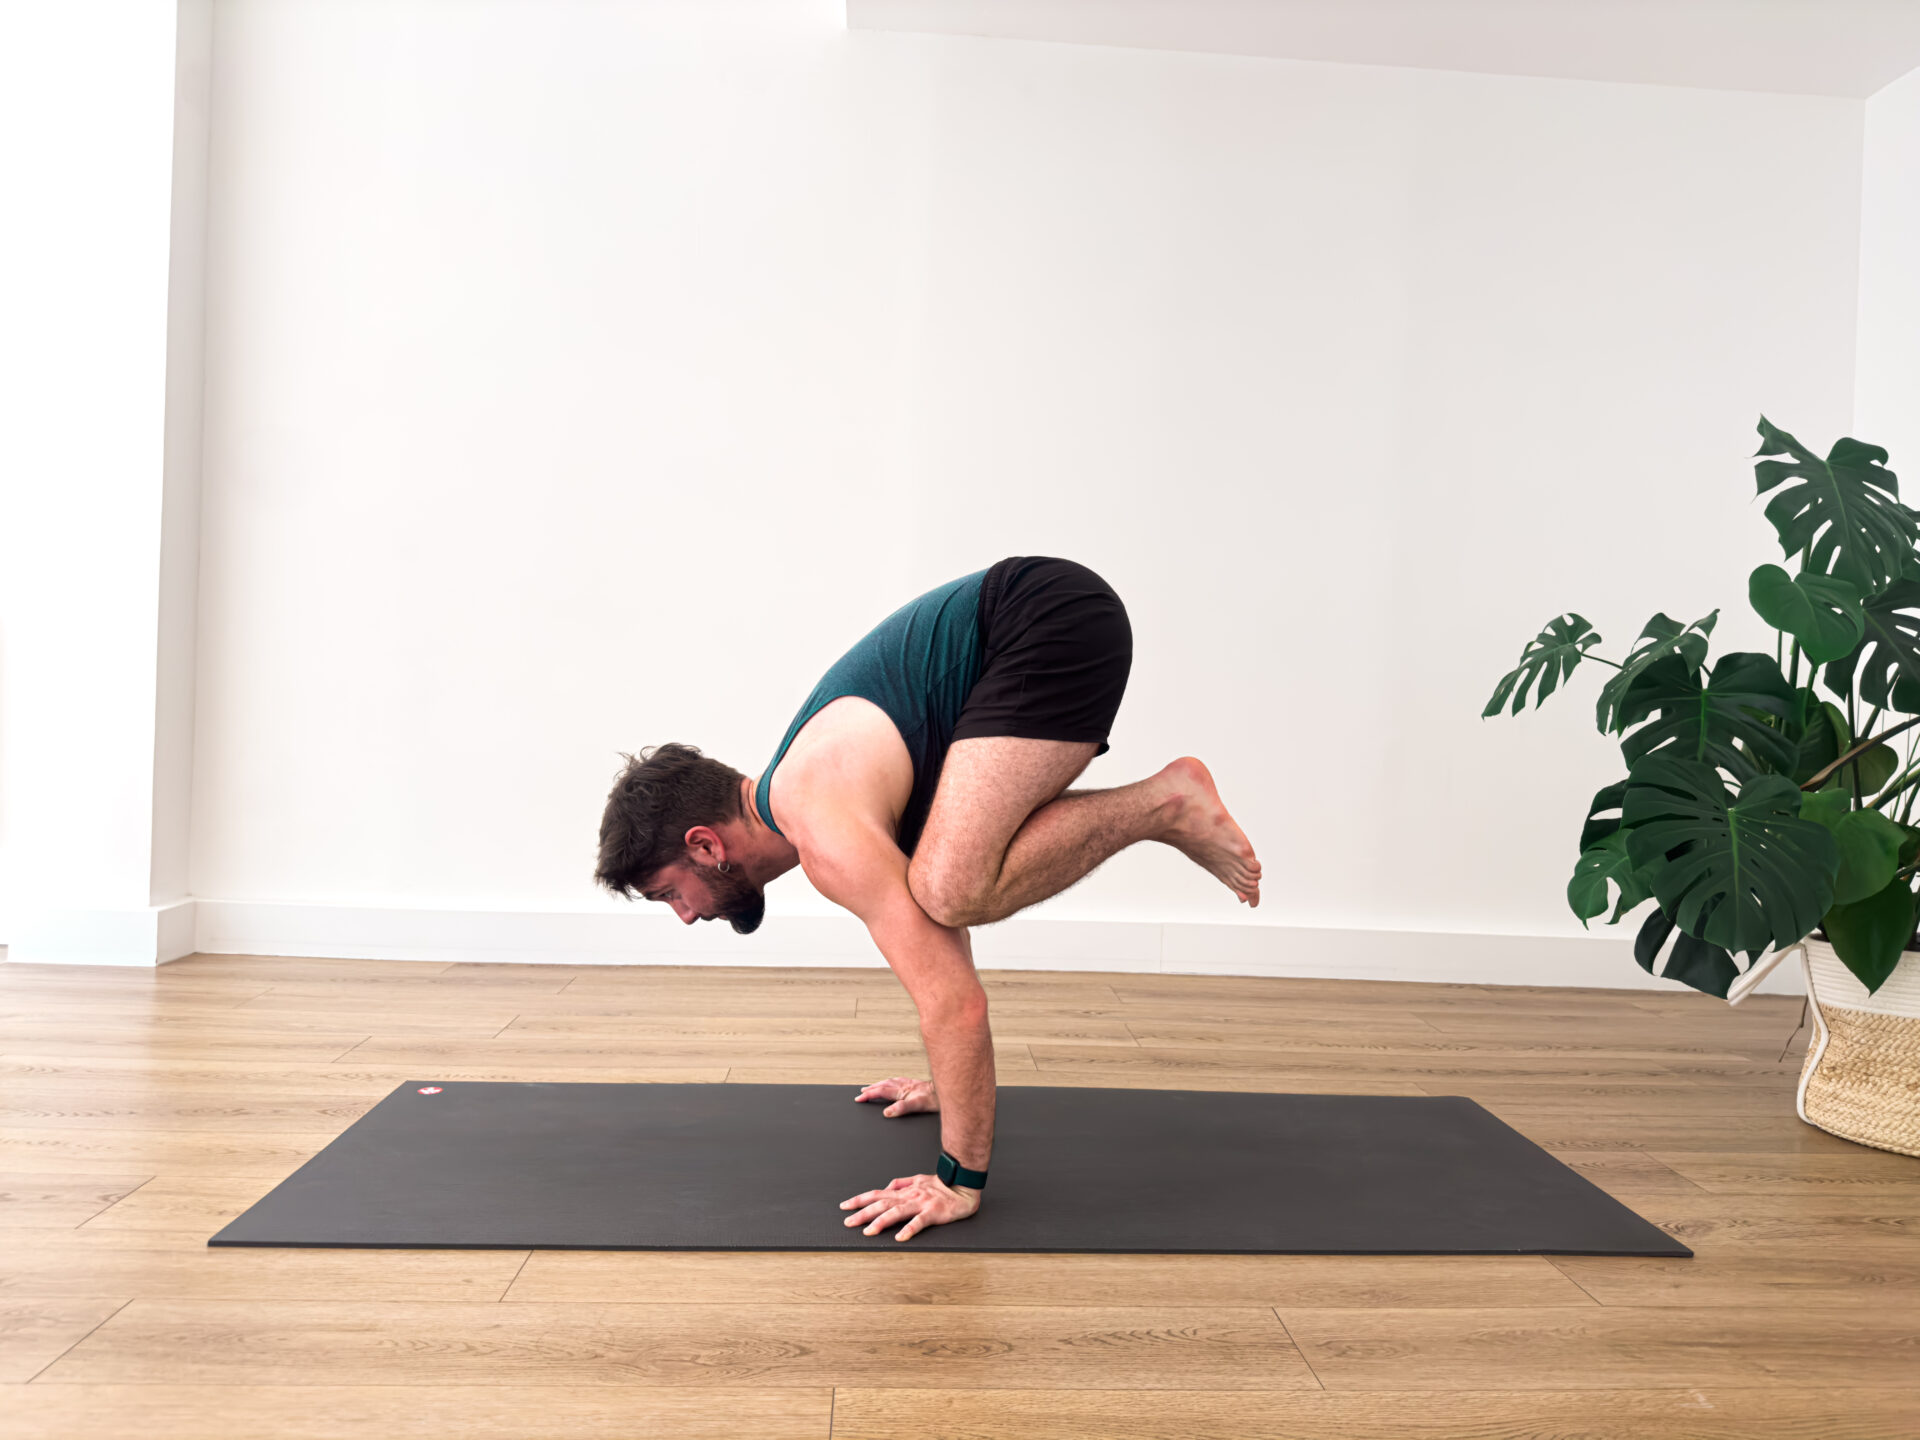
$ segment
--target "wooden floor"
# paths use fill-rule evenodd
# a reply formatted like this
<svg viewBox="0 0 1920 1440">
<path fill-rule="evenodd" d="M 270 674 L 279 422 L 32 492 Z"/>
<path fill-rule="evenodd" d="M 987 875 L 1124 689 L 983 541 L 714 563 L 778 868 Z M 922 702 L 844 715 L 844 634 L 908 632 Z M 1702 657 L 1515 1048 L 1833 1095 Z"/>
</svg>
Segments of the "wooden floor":
<svg viewBox="0 0 1920 1440">
<path fill-rule="evenodd" d="M 1763 996 L 1736 1010 L 1694 994 L 1004 971 L 988 975 L 1002 1083 L 1471 1096 L 1693 1248 L 1696 1259 L 1010 1256 L 899 1252 L 822 1254 L 207 1250 L 204 1241 L 400 1082 L 422 1074 L 470 1079 L 858 1083 L 922 1065 L 910 1005 L 883 970 L 587 969 L 196 957 L 151 972 L 0 965 L 0 1436 L 158 1440 L 703 1436 L 1051 1440 L 1064 1436 L 1332 1440 L 1920 1438 L 1920 1161 L 1855 1147 L 1793 1117 L 1799 1002 Z"/>
</svg>

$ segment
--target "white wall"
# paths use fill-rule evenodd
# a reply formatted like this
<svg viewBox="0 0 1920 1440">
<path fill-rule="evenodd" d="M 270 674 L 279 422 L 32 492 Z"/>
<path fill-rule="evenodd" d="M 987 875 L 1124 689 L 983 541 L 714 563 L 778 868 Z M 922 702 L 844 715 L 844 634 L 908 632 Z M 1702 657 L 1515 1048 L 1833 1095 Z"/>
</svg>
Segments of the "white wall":
<svg viewBox="0 0 1920 1440">
<path fill-rule="evenodd" d="M 186 895 L 197 471 L 199 408 L 200 225 L 204 214 L 209 6 L 205 1 L 89 0 L 84 4 L 13 6 L 0 11 L 0 141 L 7 221 L 0 235 L 0 643 L 0 869 L 12 958 L 152 962 L 192 948 L 191 915 L 171 904 Z"/>
<path fill-rule="evenodd" d="M 1866 104 L 1859 316 L 1858 377 L 1854 424 L 1857 437 L 1889 448 L 1891 468 L 1908 476 L 1904 497 L 1910 505 L 1920 496 L 1920 73 L 1919 69 L 1870 98 Z"/>
<path fill-rule="evenodd" d="M 1131 605 L 1139 648 L 1132 691 L 1094 784 L 1128 781 L 1186 750 L 1206 757 L 1268 862 L 1267 903 L 1252 917 L 1170 851 L 1131 852 L 1043 912 L 1079 918 L 1579 935 L 1561 899 L 1586 798 L 1615 768 L 1590 719 L 1596 674 L 1537 719 L 1479 721 L 1491 684 L 1546 617 L 1579 607 L 1621 652 L 1648 614 L 1730 607 L 1724 635 L 1753 645 L 1744 579 L 1772 550 L 1746 464 L 1759 411 L 1824 446 L 1851 420 L 1862 108 L 1859 102 L 844 31 L 839 3 L 627 5 L 241 2 L 217 10 L 192 893 L 218 899 L 481 910 L 604 908 L 589 879 L 599 808 L 620 749 L 680 737 L 756 771 L 819 671 L 879 615 L 920 589 L 1010 553 L 1067 553 L 1107 573 Z M 797 875 L 771 892 L 776 914 L 813 908 Z"/>
</svg>

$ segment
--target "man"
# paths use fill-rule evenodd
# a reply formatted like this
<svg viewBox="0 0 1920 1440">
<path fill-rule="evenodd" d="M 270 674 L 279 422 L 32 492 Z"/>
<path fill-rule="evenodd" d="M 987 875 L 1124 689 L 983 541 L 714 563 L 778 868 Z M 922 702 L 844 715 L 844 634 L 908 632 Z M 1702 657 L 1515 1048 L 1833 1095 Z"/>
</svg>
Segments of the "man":
<svg viewBox="0 0 1920 1440">
<path fill-rule="evenodd" d="M 1182 757 L 1149 779 L 1108 791 L 1066 789 L 1106 744 L 1129 674 L 1133 642 L 1125 608 L 1110 586 L 1085 566 L 1055 558 L 1014 557 L 924 594 L 886 619 L 829 670 L 799 711 L 758 782 L 686 745 L 666 744 L 629 758 L 604 811 L 596 879 L 614 892 L 669 904 L 685 923 L 724 917 L 743 935 L 761 924 L 765 884 L 799 864 L 820 893 L 859 916 L 915 1003 L 932 1079 L 891 1078 L 866 1087 L 855 1099 L 888 1102 L 885 1116 L 939 1110 L 943 1149 L 935 1174 L 905 1177 L 842 1202 L 869 1236 L 899 1225 L 898 1241 L 979 1209 L 994 1135 L 995 1079 L 987 1000 L 973 966 L 967 927 L 994 922 L 1067 889 L 1119 850 L 1148 839 L 1174 846 L 1217 877 L 1245 904 L 1258 905 L 1260 865 L 1200 760 Z"/>
</svg>

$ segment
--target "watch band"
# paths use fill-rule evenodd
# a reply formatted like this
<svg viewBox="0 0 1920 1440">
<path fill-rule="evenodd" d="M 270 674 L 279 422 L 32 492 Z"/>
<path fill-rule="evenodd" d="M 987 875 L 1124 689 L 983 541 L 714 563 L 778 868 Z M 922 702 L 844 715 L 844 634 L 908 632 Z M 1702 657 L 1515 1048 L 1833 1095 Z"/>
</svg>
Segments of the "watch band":
<svg viewBox="0 0 1920 1440">
<path fill-rule="evenodd" d="M 952 1156 L 943 1150 L 940 1155 L 936 1169 L 937 1178 L 943 1183 L 950 1186 L 962 1186 L 974 1189 L 984 1189 L 988 1178 L 988 1172 L 984 1170 L 973 1170 L 962 1167 Z"/>
</svg>

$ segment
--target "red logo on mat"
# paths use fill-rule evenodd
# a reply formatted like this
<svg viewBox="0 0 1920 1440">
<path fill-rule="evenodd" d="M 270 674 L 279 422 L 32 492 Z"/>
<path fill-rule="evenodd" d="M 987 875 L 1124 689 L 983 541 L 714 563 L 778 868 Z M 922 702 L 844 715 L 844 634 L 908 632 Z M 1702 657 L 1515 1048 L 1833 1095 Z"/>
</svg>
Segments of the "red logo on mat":
<svg viewBox="0 0 1920 1440">
<path fill-rule="evenodd" d="M 433 1095 L 442 1093 L 442 1087 L 434 1086 L 424 1086 L 419 1088 L 418 1093 L 425 1095 Z"/>
</svg>

